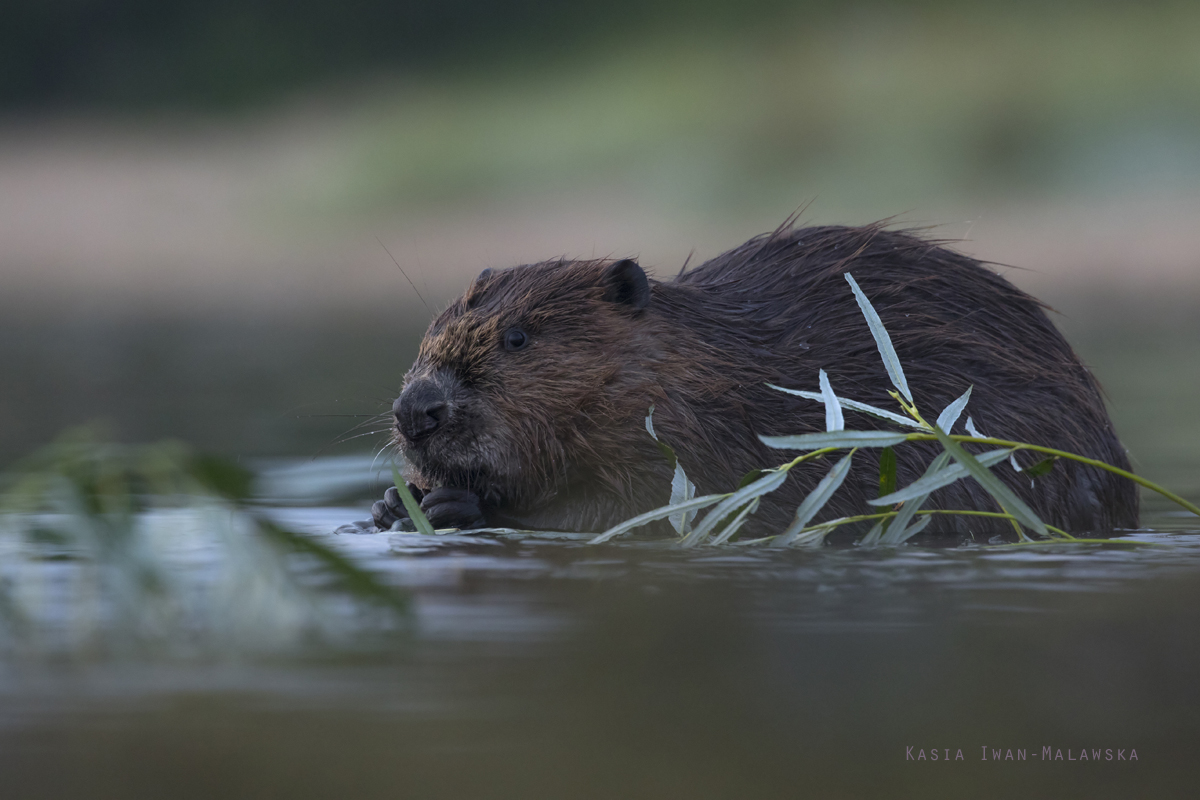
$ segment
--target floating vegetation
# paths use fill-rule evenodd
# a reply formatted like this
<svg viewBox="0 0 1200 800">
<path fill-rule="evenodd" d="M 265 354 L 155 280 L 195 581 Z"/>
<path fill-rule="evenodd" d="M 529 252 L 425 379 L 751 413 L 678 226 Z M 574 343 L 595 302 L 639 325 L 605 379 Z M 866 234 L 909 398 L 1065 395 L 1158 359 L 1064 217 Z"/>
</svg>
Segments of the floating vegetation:
<svg viewBox="0 0 1200 800">
<path fill-rule="evenodd" d="M 682 547 L 729 543 L 763 496 L 777 489 L 795 466 L 847 450 L 797 508 L 793 522 L 781 533 L 737 545 L 818 546 L 836 529 L 847 524 L 875 523 L 859 541 L 860 545 L 900 545 L 922 531 L 937 513 L 1006 519 L 1013 525 L 1019 544 L 1120 542 L 1124 540 L 1081 539 L 1046 523 L 991 470 L 1005 461 L 1032 480 L 1050 472 L 1057 460 L 1066 459 L 1106 470 L 1161 494 L 1199 517 L 1199 507 L 1158 485 L 1132 473 L 1101 461 L 1052 448 L 984 436 L 968 416 L 965 425 L 969 436 L 949 433 L 968 407 L 972 387 L 945 408 L 931 425 L 917 408 L 901 364 L 883 322 L 850 273 L 844 274 L 872 333 L 894 390 L 889 390 L 903 414 L 836 396 L 824 370 L 819 370 L 819 394 L 771 385 L 777 390 L 825 404 L 827 431 L 795 435 L 758 437 L 769 447 L 808 452 L 783 465 L 750 473 L 734 492 L 696 497 L 679 492 L 678 485 L 692 486 L 668 445 L 658 442 L 675 470 L 670 504 L 619 524 L 590 540 L 597 545 L 664 518 L 675 520 L 714 505 L 694 527 L 676 525 Z M 856 453 L 862 448 L 880 448 L 880 496 L 868 505 L 893 509 L 813 523 L 844 482 Z M 932 492 L 966 478 L 977 481 L 999 505 L 1001 512 L 966 510 L 921 510 Z M 908 486 L 897 490 L 895 448 L 909 442 L 936 441 L 943 447 L 921 477 Z M 845 431 L 842 410 L 857 411 L 914 431 Z M 1024 449 L 1046 457 L 1022 470 L 1014 455 Z M 962 444 L 992 445 L 995 449 L 973 455 Z M 652 408 L 645 424 L 653 437 Z"/>
<path fill-rule="evenodd" d="M 107 442 L 92 429 L 71 430 L 12 469 L 0 484 L 0 630 L 3 647 L 69 657 L 151 650 L 172 655 L 203 655 L 286 650 L 334 642 L 356 628 L 349 620 L 368 616 L 376 630 L 385 618 L 393 628 L 403 622 L 408 606 L 406 596 L 313 537 L 295 533 L 271 520 L 250 502 L 252 474 L 229 461 L 196 454 L 180 443 L 121 445 Z"/>
</svg>

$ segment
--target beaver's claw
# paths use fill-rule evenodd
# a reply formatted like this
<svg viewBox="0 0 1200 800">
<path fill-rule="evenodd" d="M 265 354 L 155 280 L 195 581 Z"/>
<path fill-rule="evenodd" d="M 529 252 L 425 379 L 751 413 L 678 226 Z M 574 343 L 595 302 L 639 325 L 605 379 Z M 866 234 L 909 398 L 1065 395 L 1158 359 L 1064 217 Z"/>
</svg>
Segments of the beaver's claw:
<svg viewBox="0 0 1200 800">
<path fill-rule="evenodd" d="M 446 528 L 469 529 L 487 527 L 478 495 L 469 490 L 444 487 L 440 487 L 432 490 L 421 499 L 421 508 L 434 528 Z"/>
<path fill-rule="evenodd" d="M 479 499 L 476 494 L 468 490 L 443 487 L 435 489 L 426 494 L 414 484 L 408 483 L 407 488 L 420 503 L 422 510 L 434 528 L 474 529 L 486 526 Z M 409 515 L 395 487 L 391 487 L 385 492 L 384 499 L 376 502 L 371 509 L 374 525 L 381 531 L 390 530 L 397 521 L 401 521 L 401 527 L 407 530 L 415 530 L 409 519 Z"/>
<path fill-rule="evenodd" d="M 409 516 L 396 488 L 393 486 L 386 490 L 383 500 L 375 502 L 372 508 L 372 517 L 375 525 L 379 530 L 388 531 L 397 520 L 408 520 Z M 407 486 L 413 497 L 419 501 L 423 498 L 424 492 L 414 484 L 408 482 Z"/>
</svg>

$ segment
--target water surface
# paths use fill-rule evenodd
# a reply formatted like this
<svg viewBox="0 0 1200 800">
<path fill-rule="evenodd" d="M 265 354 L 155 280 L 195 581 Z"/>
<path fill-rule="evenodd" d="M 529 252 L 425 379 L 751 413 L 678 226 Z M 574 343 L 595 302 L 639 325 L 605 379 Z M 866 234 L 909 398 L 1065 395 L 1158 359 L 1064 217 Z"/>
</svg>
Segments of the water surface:
<svg viewBox="0 0 1200 800">
<path fill-rule="evenodd" d="M 630 540 L 593 548 L 581 537 L 335 535 L 337 527 L 363 517 L 389 477 L 369 453 L 311 457 L 322 435 L 309 432 L 303 458 L 279 443 L 308 422 L 290 416 L 257 441 L 261 507 L 276 519 L 331 544 L 412 596 L 411 615 L 399 621 L 341 599 L 324 604 L 315 627 L 296 611 L 283 584 L 228 568 L 207 524 L 162 510 L 144 521 L 165 530 L 166 553 L 216 606 L 179 612 L 193 633 L 158 647 L 144 629 L 94 642 L 86 631 L 107 629 L 118 612 L 79 601 L 70 556 L 34 562 L 21 552 L 5 552 L 3 564 L 34 570 L 46 625 L 37 647 L 6 648 L 0 661 L 0 769 L 7 796 L 28 798 L 395 797 L 1012 797 L 1193 797 L 1200 735 L 1200 522 L 1148 497 L 1142 529 L 1122 535 L 1140 546 L 822 548 L 809 551 L 703 547 L 683 552 L 667 543 Z M 1072 334 L 1108 389 L 1117 426 L 1141 471 L 1195 499 L 1200 482 L 1192 408 L 1197 373 L 1186 323 L 1169 335 L 1149 324 L 1115 333 L 1083 326 Z M 235 447 L 237 431 L 255 426 L 239 417 L 222 432 L 219 418 L 244 400 L 260 416 L 265 402 L 249 381 L 208 416 L 203 398 L 183 399 L 193 439 Z M 163 402 L 140 398 L 155 414 L 118 410 L 119 424 L 155 434 L 173 417 L 168 401 L 187 397 L 186 362 L 167 368 Z M 9 400 L 34 415 L 37 380 Z M 381 397 L 403 370 L 377 376 Z M 281 364 L 300 365 L 302 357 L 282 344 Z M 237 382 L 251 374 L 249 358 L 234 362 Z M 293 382 L 302 379 L 285 369 L 263 373 Z"/>
</svg>

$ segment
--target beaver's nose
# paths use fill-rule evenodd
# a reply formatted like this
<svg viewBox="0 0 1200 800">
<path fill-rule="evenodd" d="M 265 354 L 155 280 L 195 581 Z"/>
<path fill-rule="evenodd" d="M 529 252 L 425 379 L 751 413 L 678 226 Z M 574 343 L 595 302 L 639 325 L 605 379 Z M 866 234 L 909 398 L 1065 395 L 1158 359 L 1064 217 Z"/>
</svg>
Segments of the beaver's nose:
<svg viewBox="0 0 1200 800">
<path fill-rule="evenodd" d="M 392 406 L 399 430 L 410 441 L 417 441 L 427 437 L 443 425 L 449 415 L 449 409 L 441 390 L 430 380 L 418 380 L 407 386 Z"/>
</svg>

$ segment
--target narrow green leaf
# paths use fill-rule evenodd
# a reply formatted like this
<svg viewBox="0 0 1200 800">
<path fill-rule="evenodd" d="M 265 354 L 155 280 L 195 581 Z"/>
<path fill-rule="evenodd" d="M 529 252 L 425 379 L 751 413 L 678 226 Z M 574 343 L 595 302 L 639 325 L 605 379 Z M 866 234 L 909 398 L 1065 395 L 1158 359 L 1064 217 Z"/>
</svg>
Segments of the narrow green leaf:
<svg viewBox="0 0 1200 800">
<path fill-rule="evenodd" d="M 843 409 L 860 412 L 901 425 L 921 429 L 921 425 L 913 419 L 873 406 L 838 396 L 838 403 Z M 823 401 L 823 395 L 819 393 L 785 388 L 768 382 L 767 387 L 789 394 L 811 400 Z"/>
<path fill-rule="evenodd" d="M 893 541 L 888 542 L 888 544 L 902 544 L 906 541 L 922 531 L 926 527 L 930 524 L 933 518 L 932 515 L 926 515 L 921 519 L 905 528 Z"/>
<path fill-rule="evenodd" d="M 909 524 L 915 514 L 928 499 L 929 493 L 917 495 L 903 504 L 897 514 L 888 526 L 888 532 L 879 538 L 879 544 L 890 545 L 900 544 L 920 530 L 915 531 L 910 528 Z M 950 454 L 944 451 L 932 461 L 919 481 L 932 477 L 946 470 L 950 460 Z"/>
<path fill-rule="evenodd" d="M 1059 458 L 1058 456 L 1050 456 L 1023 470 L 1024 474 L 1031 478 L 1035 478 L 1043 476 L 1051 472 Z"/>
<path fill-rule="evenodd" d="M 969 386 L 965 393 L 946 407 L 939 416 L 936 425 L 948 434 L 952 432 L 953 425 L 957 422 L 962 412 L 965 408 L 972 392 L 973 386 Z"/>
<path fill-rule="evenodd" d="M 253 519 L 260 535 L 274 545 L 307 555 L 317 560 L 327 574 L 334 578 L 338 588 L 354 596 L 388 606 L 397 611 L 408 611 L 410 599 L 401 591 L 386 584 L 372 573 L 359 567 L 340 553 L 330 548 L 313 538 L 290 531 L 259 515 L 253 515 Z"/>
<path fill-rule="evenodd" d="M 934 472 L 927 471 L 924 476 L 906 487 L 893 493 L 868 501 L 870 505 L 885 506 L 907 501 L 915 497 L 928 494 L 969 475 L 967 468 L 960 464 L 954 464 Z M 1004 460 L 1012 451 L 1008 449 L 999 449 L 986 452 L 976 457 L 985 467 L 990 467 Z"/>
<path fill-rule="evenodd" d="M 891 521 L 889 519 L 878 520 L 868 532 L 858 543 L 859 546 L 870 546 L 879 543 L 884 533 L 886 524 Z"/>
<path fill-rule="evenodd" d="M 408 513 L 416 528 L 417 532 L 428 535 L 432 535 L 436 532 L 421 509 L 419 504 L 408 489 L 407 484 L 397 469 L 393 465 L 392 470 L 395 485 L 398 493 Z"/>
<path fill-rule="evenodd" d="M 853 455 L 853 451 L 841 459 L 805 498 L 797 509 L 793 521 L 785 531 L 773 541 L 775 545 L 786 546 L 793 544 L 800 535 L 800 533 L 827 503 L 842 484 L 849 472 Z"/>
<path fill-rule="evenodd" d="M 671 446 L 659 440 L 654 429 L 652 417 L 655 407 L 651 404 L 645 422 L 645 426 L 648 433 L 655 441 L 660 451 L 667 460 L 672 469 L 676 469 L 678 462 L 676 454 Z"/>
<path fill-rule="evenodd" d="M 882 450 L 880 456 L 879 495 L 881 497 L 896 491 L 896 459 L 893 447 L 887 447 Z M 882 519 L 877 521 L 863 538 L 859 541 L 858 545 L 872 545 L 878 542 L 889 526 L 890 519 Z"/>
<path fill-rule="evenodd" d="M 682 465 L 676 461 L 672 482 L 671 493 L 669 504 L 676 505 L 695 498 L 695 486 L 687 477 Z M 667 519 L 678 534 L 683 535 L 688 532 L 692 520 L 695 516 L 695 511 L 677 513 Z"/>
<path fill-rule="evenodd" d="M 670 517 L 674 514 L 697 510 L 720 502 L 731 495 L 725 494 L 716 494 L 698 497 L 679 504 L 664 506 L 642 514 L 619 524 L 590 540 L 588 544 L 601 544 L 651 522 Z"/>
<path fill-rule="evenodd" d="M 890 336 L 877 313 L 850 273 L 846 272 L 844 276 L 850 285 L 862 312 L 867 321 L 889 376 L 893 384 L 910 403 L 913 401 L 901 364 L 892 344 Z"/>
<path fill-rule="evenodd" d="M 828 535 L 837 529 L 836 521 L 831 521 L 827 524 L 823 524 L 812 529 L 798 534 L 795 539 L 791 541 L 790 547 L 817 547 L 821 546 Z"/>
<path fill-rule="evenodd" d="M 826 372 L 822 368 L 819 372 L 819 382 L 826 412 L 826 430 L 830 432 L 840 431 L 844 430 L 844 420 L 838 399 L 831 386 Z"/>
<path fill-rule="evenodd" d="M 765 474 L 767 470 L 759 469 L 752 469 L 745 474 L 740 480 L 736 488 L 740 489 L 745 487 L 757 480 Z"/>
<path fill-rule="evenodd" d="M 896 491 L 897 487 L 897 464 L 894 448 L 889 446 L 881 450 L 879 461 L 880 470 L 879 477 L 879 493 L 881 497 Z"/>
<path fill-rule="evenodd" d="M 1046 526 L 1034 512 L 1010 489 L 993 473 L 947 434 L 935 427 L 933 432 L 944 447 L 958 463 L 962 464 L 981 485 L 987 490 L 1006 512 L 1010 514 L 1020 523 L 1044 537 L 1050 536 Z"/>
<path fill-rule="evenodd" d="M 713 545 L 720 545 L 730 540 L 737 532 L 744 523 L 750 514 L 752 514 L 758 509 L 761 498 L 756 497 L 753 501 L 745 505 L 731 522 L 727 524 L 723 530 L 709 543 Z"/>
<path fill-rule="evenodd" d="M 705 516 L 681 542 L 682 547 L 691 547 L 704 541 L 728 515 L 753 499 L 775 490 L 786 480 L 788 473 L 784 471 L 769 471 L 752 483 L 730 494 Z"/>
<path fill-rule="evenodd" d="M 972 418 L 969 415 L 964 426 L 970 435 L 976 438 L 988 438 L 984 434 L 980 433 L 975 426 Z"/>
<path fill-rule="evenodd" d="M 650 436 L 654 438 L 660 450 L 666 458 L 673 471 L 669 504 L 676 505 L 692 499 L 695 495 L 695 486 L 688 478 L 682 465 L 678 460 L 673 448 L 658 439 L 653 424 L 653 414 L 656 406 L 651 405 L 645 420 L 646 429 Z M 678 513 L 671 516 L 667 519 L 678 534 L 683 535 L 687 533 L 696 511 Z"/>
<path fill-rule="evenodd" d="M 832 447 L 885 447 L 902 443 L 906 438 L 906 434 L 881 431 L 840 431 L 784 436 L 758 436 L 762 442 L 773 448 L 793 450 L 814 450 Z"/>
<path fill-rule="evenodd" d="M 245 502 L 252 493 L 254 478 L 253 473 L 228 459 L 202 454 L 194 454 L 186 461 L 185 469 L 202 487 L 218 496 L 237 503 Z"/>
</svg>

